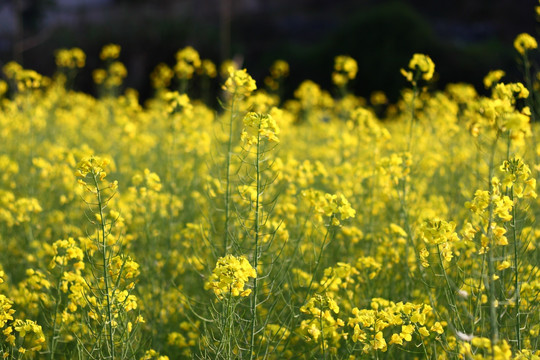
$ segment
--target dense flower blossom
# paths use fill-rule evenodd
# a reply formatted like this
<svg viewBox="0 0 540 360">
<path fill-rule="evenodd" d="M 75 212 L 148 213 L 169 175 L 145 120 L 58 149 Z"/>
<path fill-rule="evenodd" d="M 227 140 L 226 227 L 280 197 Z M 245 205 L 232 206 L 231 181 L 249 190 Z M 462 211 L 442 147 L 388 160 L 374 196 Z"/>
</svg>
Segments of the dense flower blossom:
<svg viewBox="0 0 540 360">
<path fill-rule="evenodd" d="M 254 269 L 245 257 L 237 257 L 229 254 L 224 257 L 219 258 L 214 269 L 212 274 L 205 285 L 205 288 L 212 289 L 217 296 L 221 299 L 228 294 L 235 296 L 247 296 L 251 293 L 251 289 L 245 289 L 245 285 L 249 280 L 249 278 L 255 278 L 257 275 Z"/>
<path fill-rule="evenodd" d="M 235 70 L 231 67 L 229 67 L 228 72 L 228 77 L 225 83 L 222 87 L 222 89 L 233 95 L 245 96 L 249 96 L 253 91 L 257 89 L 255 81 L 252 77 L 248 74 L 246 69 L 239 70 Z"/>
<path fill-rule="evenodd" d="M 518 35 L 514 41 L 514 46 L 517 51 L 522 55 L 524 55 L 527 51 L 532 50 L 537 48 L 538 46 L 536 39 L 534 38 L 530 35 L 526 33 L 522 33 Z"/>
<path fill-rule="evenodd" d="M 435 67 L 434 63 L 429 56 L 423 54 L 415 53 L 411 59 L 408 66 L 409 70 L 400 69 L 402 74 L 408 81 L 412 82 L 416 82 L 415 73 L 418 72 L 423 80 L 428 81 L 432 79 L 434 73 Z"/>
</svg>

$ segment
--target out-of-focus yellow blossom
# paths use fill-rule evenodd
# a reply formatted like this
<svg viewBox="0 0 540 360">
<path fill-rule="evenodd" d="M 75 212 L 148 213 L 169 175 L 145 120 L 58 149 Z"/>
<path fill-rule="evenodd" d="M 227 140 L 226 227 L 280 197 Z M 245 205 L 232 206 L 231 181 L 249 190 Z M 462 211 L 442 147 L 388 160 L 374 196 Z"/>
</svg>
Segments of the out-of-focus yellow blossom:
<svg viewBox="0 0 540 360">
<path fill-rule="evenodd" d="M 92 72 L 93 79 L 96 84 L 102 84 L 105 80 L 107 76 L 107 74 L 106 70 L 102 69 L 97 69 Z"/>
<path fill-rule="evenodd" d="M 304 80 L 295 91 L 294 96 L 299 99 L 303 108 L 306 109 L 312 108 L 314 106 L 319 104 L 322 96 L 322 92 L 319 85 L 310 80 Z"/>
<path fill-rule="evenodd" d="M 493 90 L 493 97 L 497 99 L 506 100 L 511 101 L 509 102 L 514 103 L 516 98 L 521 98 L 525 99 L 529 96 L 529 92 L 527 88 L 523 84 L 518 82 L 519 83 L 510 83 L 506 84 L 502 83 L 498 83 Z"/>
<path fill-rule="evenodd" d="M 439 334 L 443 334 L 444 333 L 444 329 L 441 323 L 437 321 L 431 326 L 430 331 L 435 332 Z"/>
<path fill-rule="evenodd" d="M 525 55 L 526 52 L 530 50 L 536 49 L 538 46 L 536 39 L 527 33 L 522 33 L 518 35 L 514 41 L 514 47 L 521 55 Z"/>
<path fill-rule="evenodd" d="M 171 81 L 174 76 L 174 72 L 167 64 L 163 63 L 159 63 L 150 75 L 152 86 L 157 89 L 162 89 L 166 88 L 170 85 Z"/>
<path fill-rule="evenodd" d="M 107 69 L 98 69 L 94 70 L 92 74 L 94 82 L 98 85 L 103 85 L 105 89 L 109 90 L 112 89 L 117 88 L 122 84 L 123 80 L 127 75 L 127 70 L 123 63 L 119 61 L 114 61 L 109 63 Z"/>
<path fill-rule="evenodd" d="M 339 313 L 339 307 L 334 299 L 326 295 L 321 295 L 317 294 L 308 300 L 308 302 L 300 308 L 301 312 L 310 314 L 318 318 L 324 310 L 330 310 L 337 314 Z"/>
<path fill-rule="evenodd" d="M 209 78 L 215 78 L 217 75 L 217 71 L 216 66 L 211 60 L 207 59 L 203 59 L 201 63 L 201 65 L 198 69 L 198 73 L 202 75 L 206 76 Z"/>
<path fill-rule="evenodd" d="M 309 299 L 307 303 L 300 308 L 300 312 L 310 315 L 310 318 L 302 321 L 300 328 L 306 332 L 312 341 L 317 342 L 322 348 L 327 349 L 332 344 L 338 341 L 343 336 L 338 330 L 345 325 L 344 321 L 333 316 L 338 314 L 340 310 L 336 301 L 331 297 L 327 295 L 316 294 Z"/>
<path fill-rule="evenodd" d="M 251 289 L 244 289 L 245 285 L 249 280 L 249 278 L 255 278 L 257 275 L 255 271 L 245 256 L 237 257 L 229 254 L 224 257 L 220 257 L 217 262 L 212 274 L 205 284 L 205 289 L 212 289 L 219 299 L 223 299 L 227 294 L 231 294 L 233 296 L 247 296 L 251 293 Z"/>
<path fill-rule="evenodd" d="M 289 75 L 289 65 L 286 61 L 282 60 L 277 60 L 270 66 L 270 76 L 265 78 L 265 83 L 270 89 L 274 91 L 278 89 L 282 80 Z"/>
<path fill-rule="evenodd" d="M 160 355 L 160 353 L 152 349 L 150 349 L 145 352 L 144 356 L 139 359 L 142 360 L 169 360 L 169 357 L 164 355 Z"/>
<path fill-rule="evenodd" d="M 103 47 L 100 53 L 100 59 L 103 61 L 108 60 L 112 60 L 117 59 L 120 55 L 121 50 L 121 46 L 117 44 L 108 44 Z"/>
<path fill-rule="evenodd" d="M 370 98 L 370 102 L 373 106 L 384 105 L 388 103 L 388 99 L 386 95 L 383 91 L 375 91 L 371 93 Z"/>
<path fill-rule="evenodd" d="M 391 182 L 396 185 L 402 180 L 408 176 L 410 172 L 410 167 L 412 163 L 411 154 L 407 152 L 399 154 L 394 153 L 387 157 L 382 158 L 379 162 L 378 168 L 384 176 L 388 176 Z"/>
<path fill-rule="evenodd" d="M 315 211 L 319 216 L 323 215 L 332 219 L 331 225 L 335 226 L 340 225 L 340 220 L 344 220 L 352 218 L 356 215 L 356 211 L 351 206 L 349 202 L 343 194 L 331 194 L 327 193 L 323 195 L 321 192 L 310 190 L 302 192 L 303 194 L 311 203 L 314 207 Z"/>
<path fill-rule="evenodd" d="M 438 218 L 432 219 L 425 219 L 421 224 L 419 228 L 419 234 L 420 238 L 425 242 L 430 244 L 437 245 L 447 242 L 453 242 L 459 240 L 459 239 L 455 231 L 456 224 L 453 222 L 447 222 Z"/>
<path fill-rule="evenodd" d="M 358 66 L 356 61 L 349 56 L 341 55 L 335 58 L 334 63 L 334 71 L 332 74 L 332 79 L 334 84 L 341 87 L 345 85 L 350 80 L 355 78 L 358 70 Z"/>
<path fill-rule="evenodd" d="M 278 78 L 287 77 L 289 74 L 289 64 L 284 60 L 279 59 L 275 61 L 274 62 L 270 68 L 270 73 L 273 78 Z"/>
<path fill-rule="evenodd" d="M 177 61 L 174 70 L 179 79 L 191 79 L 194 72 L 201 67 L 201 60 L 198 52 L 193 48 L 193 47 L 189 46 L 185 48 L 180 50 L 176 54 L 176 59 Z"/>
<path fill-rule="evenodd" d="M 61 49 L 56 51 L 55 56 L 55 62 L 58 67 L 71 68 L 84 68 L 86 59 L 86 54 L 79 48 L 73 48 L 71 49 Z"/>
<path fill-rule="evenodd" d="M 493 85 L 498 83 L 506 74 L 503 70 L 494 70 L 492 71 L 491 71 L 484 77 L 483 82 L 486 89 L 490 89 Z"/>
<path fill-rule="evenodd" d="M 411 59 L 408 66 L 409 70 L 401 69 L 402 75 L 410 82 L 414 85 L 417 80 L 416 76 L 417 72 L 423 80 L 428 81 L 432 79 L 435 69 L 435 65 L 429 56 L 423 54 L 415 53 Z"/>
<path fill-rule="evenodd" d="M 276 122 L 270 114 L 263 114 L 252 112 L 246 114 L 243 120 L 244 127 L 241 134 L 242 141 L 248 146 L 255 144 L 260 143 L 262 139 L 266 139 L 269 142 L 273 142 L 278 143 L 280 139 L 276 136 L 281 132 Z"/>
<path fill-rule="evenodd" d="M 355 281 L 354 278 L 360 273 L 357 269 L 349 264 L 341 262 L 338 262 L 335 267 L 330 267 L 324 270 L 324 275 L 320 282 L 320 289 L 329 292 L 336 292 L 340 289 L 345 289 L 350 286 L 354 286 Z"/>
<path fill-rule="evenodd" d="M 40 87 L 49 83 L 49 79 L 45 77 L 33 70 L 25 69 L 20 65 L 13 61 L 7 63 L 2 69 L 8 79 L 15 81 L 18 91 L 23 91 L 40 88 Z"/>
<path fill-rule="evenodd" d="M 84 259 L 84 254 L 81 248 L 77 246 L 76 242 L 73 238 L 69 238 L 66 240 L 59 240 L 53 243 L 53 247 L 54 255 L 52 260 L 50 264 L 50 268 L 54 268 L 58 266 L 62 268 L 66 267 L 70 261 L 73 261 L 73 265 L 74 269 L 80 270 L 84 269 L 85 265 L 83 261 Z"/>
<path fill-rule="evenodd" d="M 127 75 L 127 70 L 124 65 L 123 63 L 116 61 L 110 65 L 108 72 L 110 77 L 110 85 L 114 86 L 118 86 L 121 84 L 123 77 L 124 79 Z"/>
<path fill-rule="evenodd" d="M 164 97 L 168 104 L 167 108 L 167 112 L 172 113 L 183 111 L 182 112 L 187 115 L 191 115 L 192 111 L 193 111 L 193 107 L 187 94 L 181 94 L 176 91 L 171 92 L 165 92 Z"/>
<path fill-rule="evenodd" d="M 4 65 L 2 69 L 7 78 L 15 79 L 17 75 L 19 72 L 23 71 L 23 67 L 19 64 L 13 61 L 10 61 Z"/>
<path fill-rule="evenodd" d="M 230 74 L 228 69 L 232 67 L 234 71 L 239 69 L 239 64 L 235 61 L 231 59 L 228 59 L 223 61 L 220 65 L 220 69 L 219 70 L 221 78 L 226 79 L 228 78 Z"/>
<path fill-rule="evenodd" d="M 524 163 L 522 159 L 518 157 L 515 157 L 509 160 L 505 160 L 500 167 L 500 170 L 504 175 L 502 182 L 503 189 L 513 189 L 513 194 L 519 198 L 526 197 L 537 198 L 537 195 L 535 190 L 536 186 L 536 179 L 531 176 L 531 171 L 527 164 Z"/>
<path fill-rule="evenodd" d="M 490 195 L 488 191 L 481 190 L 477 190 L 474 195 L 474 198 L 472 202 L 468 202 L 464 205 L 468 208 L 473 212 L 480 214 L 481 213 L 489 206 L 490 200 Z"/>
<path fill-rule="evenodd" d="M 222 87 L 222 89 L 233 95 L 244 96 L 249 96 L 257 87 L 254 79 L 248 74 L 246 69 L 238 70 L 234 70 L 234 67 L 229 67 L 228 72 L 229 76 Z"/>
<path fill-rule="evenodd" d="M 7 93 L 8 89 L 8 84 L 4 80 L 0 80 L 0 98 L 4 96 Z"/>
<path fill-rule="evenodd" d="M 506 269 L 510 267 L 511 265 L 509 261 L 505 260 L 503 261 L 497 265 L 497 270 L 501 271 Z"/>
<path fill-rule="evenodd" d="M 475 100 L 478 94 L 476 90 L 473 85 L 462 83 L 456 83 L 452 84 L 447 84 L 446 90 L 448 93 L 449 97 L 453 99 L 457 102 L 461 104 L 465 105 Z"/>
<path fill-rule="evenodd" d="M 419 237 L 427 244 L 436 246 L 437 252 L 446 262 L 450 262 L 454 255 L 452 249 L 452 244 L 460 239 L 455 231 L 456 224 L 453 222 L 447 222 L 438 218 L 430 218 L 424 220 L 420 225 L 418 229 Z M 426 247 L 421 249 L 419 254 L 422 266 L 427 267 L 429 266 L 429 260 L 428 260 L 430 253 Z"/>
</svg>

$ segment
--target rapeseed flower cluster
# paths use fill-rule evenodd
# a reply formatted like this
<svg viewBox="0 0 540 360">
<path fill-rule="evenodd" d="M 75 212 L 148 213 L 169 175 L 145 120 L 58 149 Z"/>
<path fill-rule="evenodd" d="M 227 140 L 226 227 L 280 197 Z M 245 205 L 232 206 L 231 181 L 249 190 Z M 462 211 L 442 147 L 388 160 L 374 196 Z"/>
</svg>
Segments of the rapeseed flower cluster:
<svg viewBox="0 0 540 360">
<path fill-rule="evenodd" d="M 335 58 L 334 63 L 334 71 L 332 74 L 332 79 L 333 83 L 339 87 L 343 87 L 351 80 L 355 79 L 356 75 L 358 71 L 358 66 L 356 61 L 352 58 L 344 55 L 340 55 Z"/>
<path fill-rule="evenodd" d="M 201 60 L 197 51 L 189 46 L 181 50 L 176 53 L 176 59 L 177 61 L 174 70 L 179 79 L 191 79 L 193 75 L 202 65 Z"/>
<path fill-rule="evenodd" d="M 281 59 L 274 61 L 270 68 L 270 76 L 265 77 L 264 81 L 266 86 L 272 91 L 278 91 L 281 85 L 284 80 L 289 74 L 290 69 L 289 64 L 284 60 Z"/>
<path fill-rule="evenodd" d="M 491 71 L 484 77 L 483 82 L 486 89 L 488 89 L 492 88 L 492 86 L 497 84 L 506 74 L 504 71 L 499 69 L 500 70 L 493 70 Z"/>
<path fill-rule="evenodd" d="M 242 256 L 238 257 L 231 255 L 227 255 L 224 257 L 219 258 L 213 271 L 212 274 L 206 283 L 204 288 L 212 289 L 218 298 L 222 299 L 228 294 L 235 296 L 239 296 L 246 297 L 251 293 L 251 289 L 245 289 L 246 282 L 249 282 L 249 278 L 255 278 L 257 275 L 254 269 L 246 258 Z"/>
<path fill-rule="evenodd" d="M 86 58 L 86 54 L 79 48 L 74 48 L 70 49 L 61 49 L 56 52 L 56 56 L 55 61 L 57 66 L 61 68 L 82 68 L 85 66 Z"/>
<path fill-rule="evenodd" d="M 502 190 L 512 189 L 514 195 L 519 198 L 526 197 L 537 198 L 536 187 L 536 179 L 531 176 L 531 171 L 528 165 L 524 163 L 522 159 L 518 157 L 513 158 L 505 161 L 499 168 L 503 175 L 504 176 L 501 182 Z"/>
<path fill-rule="evenodd" d="M 435 65 L 429 56 L 425 55 L 426 54 L 414 53 L 408 65 L 409 70 L 401 69 L 402 75 L 411 83 L 415 84 L 420 76 L 423 80 L 428 81 L 432 79 L 434 74 L 435 69 Z"/>
<path fill-rule="evenodd" d="M 243 120 L 244 127 L 241 134 L 242 141 L 248 146 L 260 143 L 264 139 L 269 142 L 279 143 L 279 139 L 277 136 L 280 132 L 279 127 L 273 117 L 269 114 L 263 114 L 250 112 L 246 114 Z"/>
<path fill-rule="evenodd" d="M 222 87 L 222 89 L 233 95 L 244 96 L 249 96 L 253 91 L 257 89 L 255 81 L 252 77 L 248 74 L 246 69 L 238 70 L 234 70 L 234 67 L 229 67 L 227 71 L 229 76 Z"/>
<path fill-rule="evenodd" d="M 522 55 L 524 55 L 527 51 L 536 49 L 538 46 L 536 39 L 530 35 L 526 33 L 522 33 L 518 35 L 514 41 L 514 46 L 517 51 Z"/>
</svg>

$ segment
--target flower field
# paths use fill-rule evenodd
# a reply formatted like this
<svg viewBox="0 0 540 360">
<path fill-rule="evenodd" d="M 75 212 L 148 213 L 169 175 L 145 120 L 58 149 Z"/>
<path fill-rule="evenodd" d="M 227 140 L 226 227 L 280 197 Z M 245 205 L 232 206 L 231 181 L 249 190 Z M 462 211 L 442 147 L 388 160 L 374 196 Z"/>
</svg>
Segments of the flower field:
<svg viewBox="0 0 540 360">
<path fill-rule="evenodd" d="M 514 43 L 523 82 L 506 82 L 503 70 L 493 70 L 484 78 L 485 90 L 465 84 L 451 84 L 439 91 L 432 85 L 437 66 L 427 55 L 415 54 L 401 72 L 408 84 L 398 102 L 391 105 L 381 91 L 365 99 L 348 92 L 347 85 L 356 77 L 356 62 L 351 57 L 337 55 L 332 75 L 335 91 L 331 92 L 306 79 L 289 99 L 280 96 L 289 69 L 286 61 L 276 60 L 264 82 L 256 83 L 246 69 L 237 69 L 232 62 L 222 65 L 222 80 L 218 80 L 216 66 L 189 47 L 178 51 L 175 65 L 160 64 L 150 76 L 156 94 L 142 105 L 134 89 L 120 90 L 128 71 L 119 60 L 120 46 L 106 45 L 100 55 L 103 66 L 92 73 L 100 94 L 97 98 L 71 89 L 76 75 L 84 67 L 86 55 L 79 49 L 62 49 L 56 53 L 57 73 L 52 79 L 10 62 L 3 67 L 5 81 L 0 82 L 0 356 L 9 359 L 540 359 L 540 279 L 539 274 L 540 202 L 535 191 L 540 169 L 538 80 L 529 58 L 537 47 L 535 38 L 521 33 Z M 221 82 L 220 108 L 207 107 L 211 82 Z"/>
</svg>

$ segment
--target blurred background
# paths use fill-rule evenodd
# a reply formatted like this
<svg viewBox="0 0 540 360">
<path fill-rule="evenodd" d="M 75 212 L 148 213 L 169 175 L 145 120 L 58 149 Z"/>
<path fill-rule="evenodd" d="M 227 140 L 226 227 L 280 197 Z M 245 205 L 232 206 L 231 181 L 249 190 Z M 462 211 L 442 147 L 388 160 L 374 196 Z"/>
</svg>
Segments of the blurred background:
<svg viewBox="0 0 540 360">
<path fill-rule="evenodd" d="M 512 42 L 521 31 L 537 36 L 535 7 L 539 2 L 531 0 L 462 0 L 444 1 L 422 0 L 189 0 L 0 0 L 0 67 L 12 59 L 49 77 L 55 72 L 54 49 L 80 47 L 87 53 L 87 68 L 78 75 L 76 86 L 78 90 L 94 92 L 90 71 L 100 66 L 99 51 L 104 44 L 115 43 L 122 45 L 121 59 L 129 70 L 125 85 L 138 89 L 143 99 L 151 94 L 149 74 L 160 61 L 174 66 L 176 51 L 189 45 L 198 50 L 202 58 L 208 58 L 218 64 L 224 59 L 236 57 L 261 86 L 271 64 L 276 58 L 290 62 L 290 75 L 285 85 L 286 92 L 289 96 L 302 80 L 311 79 L 330 91 L 333 60 L 336 55 L 350 55 L 358 61 L 359 74 L 351 86 L 357 95 L 367 96 L 374 90 L 384 90 L 391 100 L 395 100 L 405 83 L 399 73 L 414 52 L 422 52 L 431 56 L 436 65 L 438 89 L 450 82 L 470 82 L 480 91 L 482 78 L 491 69 L 502 68 L 508 73 L 507 81 L 521 79 Z"/>
</svg>

